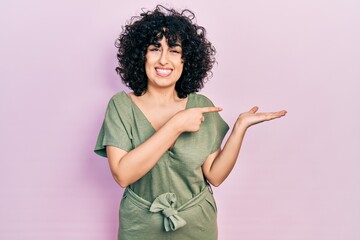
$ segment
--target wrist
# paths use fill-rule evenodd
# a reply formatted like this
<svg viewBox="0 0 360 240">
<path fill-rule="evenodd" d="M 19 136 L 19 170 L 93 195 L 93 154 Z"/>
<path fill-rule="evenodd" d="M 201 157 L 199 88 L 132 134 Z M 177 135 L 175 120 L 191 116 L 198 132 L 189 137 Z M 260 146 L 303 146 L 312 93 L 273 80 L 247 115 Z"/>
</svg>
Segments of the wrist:
<svg viewBox="0 0 360 240">
<path fill-rule="evenodd" d="M 179 135 L 183 132 L 184 132 L 181 122 L 175 117 L 176 115 L 171 118 L 170 119 L 167 123 L 166 125 L 169 125 L 170 129 L 172 129 L 175 133 Z"/>
<path fill-rule="evenodd" d="M 245 132 L 248 128 L 249 126 L 244 123 L 238 119 L 238 121 L 236 121 L 236 122 L 233 129 L 234 132 Z"/>
</svg>

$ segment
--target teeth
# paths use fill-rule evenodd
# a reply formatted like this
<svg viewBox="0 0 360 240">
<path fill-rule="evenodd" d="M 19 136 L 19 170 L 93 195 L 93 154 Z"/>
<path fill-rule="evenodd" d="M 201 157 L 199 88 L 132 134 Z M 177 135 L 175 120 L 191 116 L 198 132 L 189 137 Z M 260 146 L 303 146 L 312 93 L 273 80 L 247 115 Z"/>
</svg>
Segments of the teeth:
<svg viewBox="0 0 360 240">
<path fill-rule="evenodd" d="M 170 69 L 160 69 L 158 68 L 155 70 L 161 74 L 165 74 L 164 75 L 170 74 L 172 70 Z"/>
</svg>

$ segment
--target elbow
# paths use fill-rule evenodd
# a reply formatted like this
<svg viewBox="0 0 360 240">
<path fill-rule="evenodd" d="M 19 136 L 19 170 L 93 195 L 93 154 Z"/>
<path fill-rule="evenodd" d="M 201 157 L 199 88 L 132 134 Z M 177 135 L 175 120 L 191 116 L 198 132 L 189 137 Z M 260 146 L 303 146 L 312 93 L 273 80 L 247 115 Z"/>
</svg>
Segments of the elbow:
<svg viewBox="0 0 360 240">
<path fill-rule="evenodd" d="M 116 182 L 121 188 L 125 188 L 129 186 L 130 184 L 126 179 L 122 178 L 115 174 L 113 174 L 113 177 Z"/>
<path fill-rule="evenodd" d="M 214 174 L 211 174 L 207 172 L 205 172 L 205 174 L 204 174 L 206 179 L 212 186 L 217 187 L 221 185 L 223 183 L 224 179 L 218 176 L 214 176 Z"/>
<path fill-rule="evenodd" d="M 222 182 L 210 182 L 212 186 L 216 187 L 220 186 Z"/>
<path fill-rule="evenodd" d="M 129 184 L 127 183 L 121 182 L 119 181 L 118 183 L 121 188 L 125 188 L 128 187 Z"/>
<path fill-rule="evenodd" d="M 214 179 L 210 180 L 208 178 L 208 181 L 212 186 L 217 187 L 221 185 L 223 181 L 221 180 Z"/>
</svg>

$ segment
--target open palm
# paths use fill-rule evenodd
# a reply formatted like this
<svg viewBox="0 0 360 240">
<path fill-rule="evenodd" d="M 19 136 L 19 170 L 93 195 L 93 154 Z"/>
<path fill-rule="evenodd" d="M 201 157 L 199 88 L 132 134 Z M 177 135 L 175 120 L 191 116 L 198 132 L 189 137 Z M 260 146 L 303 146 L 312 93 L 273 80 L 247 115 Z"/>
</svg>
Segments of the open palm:
<svg viewBox="0 0 360 240">
<path fill-rule="evenodd" d="M 245 125 L 243 126 L 249 127 L 258 123 L 275 119 L 286 115 L 287 111 L 285 110 L 280 111 L 276 112 L 258 112 L 258 109 L 260 109 L 256 106 L 252 108 L 247 112 L 241 113 L 239 116 L 237 121 Z"/>
</svg>

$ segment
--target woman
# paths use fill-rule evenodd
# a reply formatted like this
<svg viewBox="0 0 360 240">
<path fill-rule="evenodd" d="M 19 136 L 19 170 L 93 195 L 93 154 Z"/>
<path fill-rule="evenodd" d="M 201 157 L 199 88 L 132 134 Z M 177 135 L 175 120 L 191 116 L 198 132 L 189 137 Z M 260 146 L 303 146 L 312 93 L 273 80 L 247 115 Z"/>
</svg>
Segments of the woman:
<svg viewBox="0 0 360 240">
<path fill-rule="evenodd" d="M 211 44 L 205 37 L 205 29 L 192 22 L 195 16 L 190 10 L 180 12 L 157 5 L 154 11 L 148 11 L 135 18 L 124 29 L 117 42 L 119 65 L 116 69 L 126 85 L 132 89 L 132 93 L 121 92 L 112 97 L 109 103 L 104 122 L 99 135 L 95 150 L 97 154 L 108 158 L 110 168 L 115 180 L 121 187 L 126 188 L 120 206 L 120 214 L 119 239 L 154 239 L 158 240 L 165 239 L 217 239 L 216 206 L 209 183 L 218 187 L 227 177 L 235 164 L 246 129 L 255 124 L 284 116 L 286 111 L 270 113 L 258 113 L 256 106 L 247 112 L 240 114 L 223 149 L 220 144 L 229 128 L 218 113 L 222 109 L 214 106 L 210 100 L 204 96 L 196 93 L 201 89 L 213 66 L 215 50 Z"/>
</svg>

